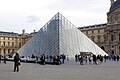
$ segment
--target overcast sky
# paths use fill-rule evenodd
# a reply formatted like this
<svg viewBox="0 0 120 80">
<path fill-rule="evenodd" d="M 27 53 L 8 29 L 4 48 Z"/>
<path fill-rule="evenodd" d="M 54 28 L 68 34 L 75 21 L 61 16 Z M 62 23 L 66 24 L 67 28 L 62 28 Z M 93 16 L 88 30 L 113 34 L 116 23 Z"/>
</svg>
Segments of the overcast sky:
<svg viewBox="0 0 120 80">
<path fill-rule="evenodd" d="M 58 12 L 59 12 L 63 15 L 77 27 L 92 25 L 97 24 L 105 23 L 107 22 L 107 18 L 106 14 L 109 10 L 110 6 L 110 0 L 0 0 L 0 31 L 14 32 L 21 33 L 23 28 L 24 29 L 25 29 L 27 33 L 33 32 L 33 30 L 35 30 L 37 31 L 49 20 Z"/>
</svg>

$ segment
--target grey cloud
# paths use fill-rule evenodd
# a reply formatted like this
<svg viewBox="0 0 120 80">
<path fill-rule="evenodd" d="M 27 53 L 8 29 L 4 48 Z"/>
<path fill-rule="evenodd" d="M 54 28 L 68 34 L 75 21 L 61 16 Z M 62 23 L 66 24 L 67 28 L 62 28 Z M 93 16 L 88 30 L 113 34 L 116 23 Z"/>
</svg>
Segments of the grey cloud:
<svg viewBox="0 0 120 80">
<path fill-rule="evenodd" d="M 33 15 L 29 15 L 31 16 L 27 16 L 27 22 L 32 23 L 39 21 L 40 21 L 40 17 Z"/>
</svg>

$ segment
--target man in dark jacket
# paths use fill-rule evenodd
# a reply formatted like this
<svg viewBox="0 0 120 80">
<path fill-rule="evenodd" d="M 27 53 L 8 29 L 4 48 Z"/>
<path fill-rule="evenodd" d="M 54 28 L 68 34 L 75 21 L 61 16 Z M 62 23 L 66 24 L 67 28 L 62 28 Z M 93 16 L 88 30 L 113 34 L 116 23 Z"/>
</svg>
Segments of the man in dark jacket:
<svg viewBox="0 0 120 80">
<path fill-rule="evenodd" d="M 4 52 L 4 62 L 6 65 L 6 54 Z"/>
<path fill-rule="evenodd" d="M 17 67 L 17 73 L 19 70 L 19 60 L 20 62 L 19 54 L 17 52 L 16 55 L 14 57 L 14 73 L 16 70 Z"/>
<path fill-rule="evenodd" d="M 1 64 L 2 55 L 0 53 L 0 62 Z"/>
</svg>

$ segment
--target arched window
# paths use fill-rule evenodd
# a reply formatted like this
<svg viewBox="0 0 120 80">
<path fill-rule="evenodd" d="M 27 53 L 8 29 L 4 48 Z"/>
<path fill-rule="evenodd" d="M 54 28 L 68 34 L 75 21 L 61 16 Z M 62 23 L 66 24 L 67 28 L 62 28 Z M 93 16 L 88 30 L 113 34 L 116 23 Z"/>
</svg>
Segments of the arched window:
<svg viewBox="0 0 120 80">
<path fill-rule="evenodd" d="M 10 42 L 8 42 L 8 46 L 10 46 Z"/>
<path fill-rule="evenodd" d="M 0 55 L 1 53 L 1 47 L 0 49 Z"/>
<path fill-rule="evenodd" d="M 8 53 L 10 53 L 10 49 L 8 49 Z"/>
<path fill-rule="evenodd" d="M 4 47 L 6 45 L 4 40 L 3 45 Z"/>
<path fill-rule="evenodd" d="M 92 36 L 91 35 L 91 39 L 94 43 L 94 38 L 96 37 Z"/>
<path fill-rule="evenodd" d="M 111 35 L 111 41 L 115 40 L 114 39 L 114 35 Z"/>
<path fill-rule="evenodd" d="M 108 41 L 107 40 L 107 36 L 105 35 L 103 35 L 104 39 L 104 42 Z"/>
<path fill-rule="evenodd" d="M 0 47 L 1 45 L 1 40 L 0 42 Z"/>
<path fill-rule="evenodd" d="M 21 41 L 20 43 L 19 41 L 19 47 L 23 46 L 22 45 Z"/>
<path fill-rule="evenodd" d="M 16 50 L 12 49 L 12 53 L 13 52 Z"/>
<path fill-rule="evenodd" d="M 120 54 L 120 45 L 119 47 L 119 56 Z"/>
<path fill-rule="evenodd" d="M 112 54 L 114 54 L 114 51 L 112 49 Z"/>
<path fill-rule="evenodd" d="M 97 37 L 98 39 L 98 43 L 102 42 L 101 41 L 101 36 L 99 34 Z"/>
<path fill-rule="evenodd" d="M 14 42 L 12 42 L 12 46 L 14 46 Z"/>
<path fill-rule="evenodd" d="M 120 32 L 119 34 L 119 42 L 120 40 Z"/>
<path fill-rule="evenodd" d="M 6 53 L 6 49 L 4 49 L 4 53 Z"/>
</svg>

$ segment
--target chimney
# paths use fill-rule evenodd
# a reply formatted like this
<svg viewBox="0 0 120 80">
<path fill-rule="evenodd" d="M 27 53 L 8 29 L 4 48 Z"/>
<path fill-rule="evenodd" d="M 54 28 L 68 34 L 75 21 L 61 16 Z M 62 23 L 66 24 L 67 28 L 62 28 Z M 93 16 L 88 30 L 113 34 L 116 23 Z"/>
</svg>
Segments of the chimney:
<svg viewBox="0 0 120 80">
<path fill-rule="evenodd" d="M 36 31 L 37 30 L 33 30 L 35 34 Z"/>
<path fill-rule="evenodd" d="M 109 0 L 111 1 L 111 5 L 116 1 L 113 0 Z"/>
<path fill-rule="evenodd" d="M 23 34 L 25 34 L 25 30 L 23 28 L 22 33 Z"/>
</svg>

